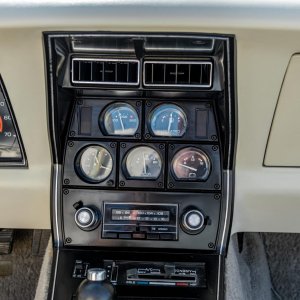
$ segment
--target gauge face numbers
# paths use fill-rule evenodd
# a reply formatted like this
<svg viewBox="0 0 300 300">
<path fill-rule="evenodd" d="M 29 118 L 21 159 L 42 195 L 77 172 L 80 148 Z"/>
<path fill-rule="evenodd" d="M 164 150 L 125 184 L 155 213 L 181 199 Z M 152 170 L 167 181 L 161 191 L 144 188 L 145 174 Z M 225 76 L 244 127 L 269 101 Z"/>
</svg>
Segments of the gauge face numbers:
<svg viewBox="0 0 300 300">
<path fill-rule="evenodd" d="M 187 118 L 185 113 L 179 106 L 172 104 L 163 104 L 154 109 L 150 117 L 150 127 L 151 131 L 154 136 L 169 137 L 181 137 L 185 134 L 187 127 Z"/>
<path fill-rule="evenodd" d="M 82 174 L 84 180 L 94 183 L 98 183 L 107 179 L 110 175 L 112 171 L 113 165 L 113 160 L 111 154 L 104 147 L 95 145 L 97 146 L 89 146 L 83 150 L 79 157 L 79 164 L 80 174 Z"/>
<path fill-rule="evenodd" d="M 162 161 L 160 155 L 157 151 L 150 147 L 146 146 L 141 146 L 131 149 L 125 159 L 125 166 L 129 179 L 148 179 L 153 180 L 157 179 L 160 175 L 162 168 Z"/>
<path fill-rule="evenodd" d="M 103 122 L 102 127 L 104 128 L 107 135 L 134 136 L 139 126 L 139 118 L 137 113 L 135 109 L 131 105 L 124 103 L 114 103 L 109 106 L 104 112 L 105 113 L 100 115 L 100 122 Z"/>
<path fill-rule="evenodd" d="M 179 150 L 175 155 L 172 162 L 172 171 L 175 177 L 175 179 L 185 181 L 205 181 L 208 177 L 210 173 L 211 167 L 211 163 L 209 157 L 201 150 L 197 148 L 189 147 Z"/>
</svg>

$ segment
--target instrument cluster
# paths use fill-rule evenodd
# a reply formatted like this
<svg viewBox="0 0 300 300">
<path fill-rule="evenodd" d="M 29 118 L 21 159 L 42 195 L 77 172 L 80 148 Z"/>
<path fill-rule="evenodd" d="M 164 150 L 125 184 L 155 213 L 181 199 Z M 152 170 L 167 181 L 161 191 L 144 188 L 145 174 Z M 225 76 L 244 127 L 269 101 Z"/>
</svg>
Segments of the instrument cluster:
<svg viewBox="0 0 300 300">
<path fill-rule="evenodd" d="M 143 100 L 114 101 L 89 99 L 81 100 L 76 104 L 74 117 L 70 129 L 65 158 L 64 185 L 130 189 L 134 188 L 165 189 L 175 190 L 183 189 L 217 190 L 221 189 L 220 158 L 213 108 L 208 102 L 197 101 L 167 102 L 152 100 Z"/>
</svg>

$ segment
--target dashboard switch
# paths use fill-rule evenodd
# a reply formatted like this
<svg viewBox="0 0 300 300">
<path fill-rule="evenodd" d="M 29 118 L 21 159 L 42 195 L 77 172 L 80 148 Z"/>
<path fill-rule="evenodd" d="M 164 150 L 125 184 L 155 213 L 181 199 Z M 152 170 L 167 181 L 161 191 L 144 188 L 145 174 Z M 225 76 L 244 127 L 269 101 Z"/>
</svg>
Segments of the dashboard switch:
<svg viewBox="0 0 300 300">
<path fill-rule="evenodd" d="M 93 208 L 87 207 L 82 207 L 78 209 L 75 214 L 75 222 L 80 229 L 88 231 L 95 229 L 99 224 L 100 219 L 98 210 Z"/>
<path fill-rule="evenodd" d="M 197 234 L 204 229 L 205 218 L 203 214 L 200 210 L 196 209 L 189 209 L 183 214 L 182 219 L 182 227 L 184 231 L 190 234 Z"/>
</svg>

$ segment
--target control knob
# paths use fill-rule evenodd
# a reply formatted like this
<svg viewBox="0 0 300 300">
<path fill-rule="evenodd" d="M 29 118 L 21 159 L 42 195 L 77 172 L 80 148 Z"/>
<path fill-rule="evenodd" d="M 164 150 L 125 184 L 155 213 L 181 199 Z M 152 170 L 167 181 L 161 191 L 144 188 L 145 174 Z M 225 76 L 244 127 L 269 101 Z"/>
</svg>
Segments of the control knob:
<svg viewBox="0 0 300 300">
<path fill-rule="evenodd" d="M 182 228 L 184 231 L 190 234 L 197 234 L 201 232 L 204 228 L 205 224 L 205 218 L 203 214 L 200 210 L 191 208 L 193 209 L 188 209 L 182 216 L 181 222 Z"/>
<path fill-rule="evenodd" d="M 100 212 L 95 208 L 84 206 L 83 206 L 76 211 L 75 216 L 75 222 L 79 228 L 83 230 L 88 231 L 95 229 L 99 224 L 100 220 Z"/>
</svg>

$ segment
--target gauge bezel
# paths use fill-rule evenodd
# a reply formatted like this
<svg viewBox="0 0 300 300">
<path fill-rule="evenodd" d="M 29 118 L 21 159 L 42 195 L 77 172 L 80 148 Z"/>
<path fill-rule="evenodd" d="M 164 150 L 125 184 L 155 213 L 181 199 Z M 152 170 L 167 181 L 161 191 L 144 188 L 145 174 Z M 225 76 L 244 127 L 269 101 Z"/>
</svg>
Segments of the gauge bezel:
<svg viewBox="0 0 300 300">
<path fill-rule="evenodd" d="M 114 161 L 112 156 L 109 150 L 105 147 L 104 146 L 91 144 L 92 145 L 88 145 L 81 149 L 76 156 L 75 161 L 76 170 L 79 177 L 84 181 L 91 183 L 99 183 L 103 182 L 108 178 L 109 178 L 111 174 L 114 167 Z M 100 180 L 97 180 L 89 177 L 85 174 L 84 173 L 81 166 L 81 162 L 82 156 L 87 149 L 91 148 L 92 147 L 99 147 L 105 149 L 110 156 L 110 158 L 112 161 L 112 167 L 109 174 L 104 178 Z"/>
<path fill-rule="evenodd" d="M 121 137 L 119 138 L 127 137 L 134 138 L 137 133 L 140 127 L 141 120 L 140 119 L 140 115 L 139 113 L 134 106 L 127 102 L 121 101 L 115 101 L 117 102 L 112 102 L 105 106 L 99 115 L 98 120 L 98 122 L 100 129 L 106 137 Z M 108 133 L 105 123 L 105 116 L 111 108 L 112 111 L 114 109 L 113 106 L 117 106 L 119 105 L 124 107 L 125 106 L 132 109 L 136 115 L 138 123 L 135 131 L 132 135 L 112 134 Z"/>
<path fill-rule="evenodd" d="M 171 169 L 172 174 L 176 181 L 193 182 L 205 182 L 209 178 L 211 171 L 211 160 L 209 156 L 207 153 L 198 147 L 183 147 L 175 153 L 174 157 L 172 159 L 170 167 Z M 207 170 L 205 174 L 202 179 L 198 178 L 195 179 L 191 178 L 178 178 L 174 169 L 174 166 L 176 162 L 176 159 L 179 159 L 178 155 L 183 155 L 179 153 L 184 151 L 192 151 L 200 153 L 205 157 L 207 164 Z"/>
<path fill-rule="evenodd" d="M 119 179 L 118 186 L 123 189 L 130 188 L 137 188 L 141 187 L 141 189 L 163 189 L 164 185 L 165 167 L 166 167 L 165 160 L 165 153 L 166 145 L 163 143 L 153 143 L 149 144 L 145 143 L 138 144 L 134 143 L 124 143 L 126 142 L 120 144 L 120 158 Z M 133 149 L 142 146 L 149 147 L 156 151 L 159 155 L 161 160 L 161 171 L 158 178 L 154 179 L 147 178 L 139 179 L 130 177 L 127 171 L 126 164 L 126 159 L 128 155 Z"/>
<path fill-rule="evenodd" d="M 179 105 L 172 102 L 168 103 L 166 103 L 164 102 L 157 105 L 151 110 L 147 118 L 147 126 L 150 133 L 154 138 L 167 138 L 182 139 L 186 134 L 190 126 L 189 125 L 187 114 L 183 108 Z M 153 118 L 155 117 L 155 112 L 156 114 L 158 110 L 164 106 L 171 106 L 175 109 L 176 109 L 183 115 L 185 122 L 185 129 L 182 135 L 177 136 L 175 135 L 156 135 L 152 127 Z"/>
<path fill-rule="evenodd" d="M 117 156 L 116 154 L 117 146 L 115 142 L 109 142 L 75 141 L 69 141 L 66 146 L 66 150 L 64 167 L 63 174 L 63 186 L 76 186 L 97 187 L 114 188 L 116 185 L 116 178 Z M 80 173 L 78 172 L 79 168 L 79 159 L 80 155 L 84 149 L 89 146 L 100 146 L 105 148 L 110 154 L 113 160 L 113 164 L 112 171 L 107 179 L 103 181 L 99 182 L 92 182 L 84 180 Z"/>
<path fill-rule="evenodd" d="M 221 167 L 221 159 L 220 157 L 221 153 L 219 148 L 217 145 L 199 144 L 173 144 L 173 143 L 169 145 L 168 152 L 168 169 L 167 188 L 170 190 L 195 190 L 216 191 L 220 191 L 222 186 L 222 179 L 220 171 Z M 178 152 L 185 148 L 198 148 L 204 152 L 210 159 L 211 164 L 211 168 L 209 177 L 205 181 L 177 180 L 172 171 L 172 162 L 174 157 Z"/>
</svg>

